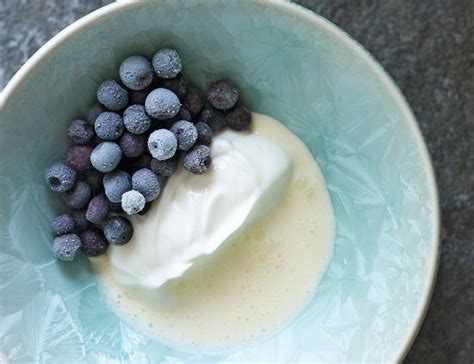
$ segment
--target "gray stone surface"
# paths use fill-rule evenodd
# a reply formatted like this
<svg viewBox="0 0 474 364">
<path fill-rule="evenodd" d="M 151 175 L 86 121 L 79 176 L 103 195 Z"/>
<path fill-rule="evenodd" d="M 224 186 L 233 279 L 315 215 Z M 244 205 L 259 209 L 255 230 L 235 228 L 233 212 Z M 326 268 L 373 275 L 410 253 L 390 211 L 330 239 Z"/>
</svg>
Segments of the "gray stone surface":
<svg viewBox="0 0 474 364">
<path fill-rule="evenodd" d="M 298 2 L 331 20 L 354 37 L 375 56 L 396 81 L 414 109 L 431 153 L 437 174 L 442 211 L 442 244 L 439 274 L 432 301 L 420 333 L 406 359 L 406 363 L 473 363 L 474 357 L 474 168 L 474 0 L 391 0 L 387 1 L 315 0 L 299 0 Z M 104 0 L 0 0 L 0 89 L 4 86 L 20 66 L 43 44 L 55 34 L 78 18 L 111 1 Z"/>
</svg>

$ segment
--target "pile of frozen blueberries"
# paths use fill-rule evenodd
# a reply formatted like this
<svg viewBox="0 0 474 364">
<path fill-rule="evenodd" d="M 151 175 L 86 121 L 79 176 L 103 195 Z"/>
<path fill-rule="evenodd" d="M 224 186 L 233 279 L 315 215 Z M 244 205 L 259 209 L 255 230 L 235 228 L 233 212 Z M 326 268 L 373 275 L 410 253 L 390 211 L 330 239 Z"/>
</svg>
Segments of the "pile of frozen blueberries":
<svg viewBox="0 0 474 364">
<path fill-rule="evenodd" d="M 238 103 L 239 93 L 237 87 L 227 79 L 215 81 L 204 94 L 182 75 L 182 61 L 177 51 L 167 48 L 158 51 L 151 60 L 141 56 L 132 56 L 125 59 L 119 69 L 120 82 L 113 80 L 104 80 L 97 89 L 97 103 L 87 111 L 85 120 L 73 120 L 66 131 L 71 144 L 65 160 L 56 161 L 45 171 L 45 180 L 52 191 L 61 193 L 64 201 L 71 211 L 55 218 L 51 224 L 54 232 L 53 253 L 61 260 L 72 261 L 80 249 L 88 257 L 102 255 L 108 248 L 109 244 L 123 245 L 129 242 L 133 234 L 133 225 L 124 215 L 146 214 L 152 201 L 157 198 L 164 185 L 166 178 L 174 174 L 181 163 L 188 172 L 198 175 L 205 173 L 212 161 L 210 146 L 214 134 L 226 126 L 237 131 L 248 129 L 251 122 L 251 114 L 248 109 Z"/>
</svg>

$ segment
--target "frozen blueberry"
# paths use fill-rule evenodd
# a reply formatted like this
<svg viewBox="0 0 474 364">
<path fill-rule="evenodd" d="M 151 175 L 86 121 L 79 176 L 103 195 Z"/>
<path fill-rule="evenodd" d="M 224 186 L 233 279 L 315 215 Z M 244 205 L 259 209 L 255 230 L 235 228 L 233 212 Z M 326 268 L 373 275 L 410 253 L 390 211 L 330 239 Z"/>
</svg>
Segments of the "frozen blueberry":
<svg viewBox="0 0 474 364">
<path fill-rule="evenodd" d="M 133 174 L 132 179 L 132 186 L 133 190 L 140 192 L 145 198 L 145 202 L 149 202 L 153 200 L 159 195 L 160 191 L 160 183 L 158 178 L 156 174 L 152 170 L 144 168 L 137 171 Z"/>
<path fill-rule="evenodd" d="M 217 132 L 224 128 L 225 124 L 224 117 L 225 117 L 224 113 L 220 111 L 213 108 L 212 106 L 208 105 L 202 111 L 199 117 L 198 121 L 203 122 L 209 125 L 213 133 Z"/>
<path fill-rule="evenodd" d="M 151 170 L 156 174 L 160 176 L 167 177 L 172 175 L 177 171 L 179 159 L 178 155 L 175 155 L 175 156 L 169 159 L 161 161 L 153 158 L 151 161 L 150 166 Z"/>
<path fill-rule="evenodd" d="M 188 83 L 186 78 L 182 75 L 178 75 L 177 77 L 170 79 L 165 79 L 161 80 L 160 85 L 160 87 L 167 89 L 175 93 L 180 99 L 184 97 L 186 95 L 188 87 Z"/>
<path fill-rule="evenodd" d="M 129 242 L 132 236 L 134 231 L 133 226 L 129 220 L 123 217 L 119 216 L 113 216 L 108 219 L 104 225 L 103 229 L 105 237 L 110 244 L 119 245 L 119 246 L 124 245 Z"/>
<path fill-rule="evenodd" d="M 67 234 L 56 237 L 54 240 L 52 248 L 55 256 L 57 258 L 64 261 L 72 261 L 74 258 L 77 252 L 81 246 L 81 239 L 75 234 Z"/>
<path fill-rule="evenodd" d="M 127 130 L 131 133 L 136 134 L 142 134 L 148 130 L 151 124 L 152 120 L 147 114 L 144 105 L 135 104 L 130 106 L 124 111 L 123 118 L 124 125 Z"/>
<path fill-rule="evenodd" d="M 108 109 L 112 111 L 117 111 L 121 110 L 126 107 L 129 101 L 129 96 L 127 90 L 121 86 L 114 80 L 107 80 L 102 82 L 99 86 L 97 90 L 97 100 Z"/>
<path fill-rule="evenodd" d="M 89 257 L 93 257 L 98 256 L 106 252 L 108 248 L 109 244 L 104 235 L 102 231 L 96 228 L 92 227 L 83 231 L 80 236 L 82 241 L 81 245 L 81 249 L 84 254 Z"/>
<path fill-rule="evenodd" d="M 190 149 L 195 143 L 198 137 L 197 129 L 192 122 L 181 120 L 176 122 L 171 126 L 170 131 L 173 132 L 176 137 L 177 141 L 177 145 L 178 149 L 186 151 Z"/>
<path fill-rule="evenodd" d="M 193 117 L 199 114 L 199 113 L 202 109 L 204 104 L 201 92 L 198 88 L 191 86 L 189 88 L 187 93 L 183 100 L 183 104 L 188 111 L 190 112 Z"/>
<path fill-rule="evenodd" d="M 210 165 L 212 160 L 210 148 L 204 145 L 198 145 L 186 153 L 183 160 L 184 168 L 188 171 L 194 174 L 200 175 L 206 172 Z"/>
<path fill-rule="evenodd" d="M 117 203 L 110 202 L 110 211 L 116 213 L 124 213 L 123 208 L 122 210 L 121 202 Z"/>
<path fill-rule="evenodd" d="M 86 120 L 89 125 L 93 127 L 96 119 L 98 116 L 98 115 L 107 110 L 101 105 L 102 104 L 96 103 L 96 104 L 89 108 L 86 112 Z"/>
<path fill-rule="evenodd" d="M 190 112 L 184 107 L 182 106 L 180 109 L 180 110 L 176 116 L 178 119 L 176 120 L 182 120 L 191 121 L 192 117 Z"/>
<path fill-rule="evenodd" d="M 82 209 L 78 210 L 73 210 L 72 214 L 74 221 L 75 228 L 81 231 L 87 228 L 90 224 L 88 220 L 86 218 L 86 213 L 87 209 Z"/>
<path fill-rule="evenodd" d="M 94 134 L 94 130 L 86 121 L 77 119 L 73 121 L 69 126 L 67 130 L 67 136 L 74 144 L 81 145 L 87 144 L 92 138 Z"/>
<path fill-rule="evenodd" d="M 122 63 L 119 70 L 120 79 L 125 86 L 132 90 L 142 90 L 149 86 L 153 80 L 153 69 L 151 63 L 145 58 L 141 56 L 132 56 L 125 59 Z"/>
<path fill-rule="evenodd" d="M 46 182 L 51 190 L 55 192 L 64 192 L 69 190 L 73 187 L 76 180 L 76 171 L 69 166 L 63 161 L 55 161 L 45 172 L 44 178 Z"/>
<path fill-rule="evenodd" d="M 75 226 L 73 216 L 70 214 L 64 214 L 57 216 L 52 222 L 52 226 L 53 232 L 57 235 L 61 235 L 71 233 L 74 229 Z"/>
<path fill-rule="evenodd" d="M 108 199 L 112 202 L 116 203 L 121 202 L 121 198 L 123 193 L 132 189 L 132 181 L 130 175 L 126 172 L 121 170 L 117 170 L 112 172 L 105 174 L 103 180 L 105 193 Z"/>
<path fill-rule="evenodd" d="M 142 210 L 137 213 L 138 215 L 142 216 L 146 215 L 146 213 L 150 210 L 151 206 L 151 202 L 147 202 Z"/>
<path fill-rule="evenodd" d="M 94 125 L 96 134 L 103 140 L 115 140 L 119 138 L 122 134 L 124 129 L 124 122 L 122 118 L 119 114 L 112 112 L 104 112 L 99 115 L 96 120 Z"/>
<path fill-rule="evenodd" d="M 71 190 L 67 191 L 63 194 L 63 198 L 67 206 L 68 206 L 74 209 L 81 209 L 85 207 L 89 203 L 91 196 L 91 192 L 92 194 L 91 188 L 87 182 L 80 180 L 75 183 L 75 185 Z"/>
<path fill-rule="evenodd" d="M 147 97 L 145 101 L 145 105 L 146 111 L 151 117 L 161 120 L 168 119 L 174 117 L 179 111 L 181 104 L 177 96 L 171 91 L 163 88 L 159 88 L 152 91 Z"/>
<path fill-rule="evenodd" d="M 208 146 L 210 145 L 212 141 L 213 133 L 211 127 L 207 124 L 203 122 L 199 122 L 195 124 L 195 127 L 197 131 L 198 136 L 197 140 L 197 144 L 202 144 Z"/>
<path fill-rule="evenodd" d="M 148 141 L 148 148 L 151 155 L 155 158 L 159 160 L 165 160 L 170 158 L 174 156 L 176 152 L 177 148 L 177 140 L 173 132 L 166 129 L 159 129 L 150 134 Z"/>
<path fill-rule="evenodd" d="M 238 90 L 234 84 L 229 80 L 225 79 L 214 82 L 209 89 L 208 92 L 207 98 L 211 105 L 220 110 L 227 110 L 232 108 L 236 103 L 238 99 L 239 95 Z"/>
<path fill-rule="evenodd" d="M 91 187 L 94 194 L 96 194 L 101 190 L 103 186 L 102 182 L 103 176 L 103 174 L 94 169 L 90 169 L 83 172 L 82 176 Z"/>
<path fill-rule="evenodd" d="M 99 194 L 91 199 L 87 208 L 86 215 L 86 219 L 90 222 L 94 224 L 99 224 L 105 220 L 110 210 L 109 203 L 107 199 L 104 194 Z"/>
<path fill-rule="evenodd" d="M 180 73 L 182 68 L 182 64 L 181 59 L 179 55 L 176 50 L 166 48 L 158 51 L 153 57 L 152 61 L 153 67 L 157 75 L 162 78 L 169 79 L 176 77 Z"/>
<path fill-rule="evenodd" d="M 99 171 L 104 173 L 109 172 L 116 168 L 120 161 L 122 154 L 121 150 L 118 144 L 111 142 L 102 142 L 94 148 L 91 154 L 90 160 L 93 167 Z"/>
<path fill-rule="evenodd" d="M 225 117 L 225 121 L 227 125 L 230 128 L 237 131 L 241 131 L 245 130 L 249 128 L 251 123 L 251 113 L 245 106 L 239 106 L 227 113 Z"/>
<path fill-rule="evenodd" d="M 142 211 L 145 205 L 146 201 L 144 196 L 140 192 L 133 190 L 123 193 L 121 204 L 122 204 L 122 208 L 128 215 L 132 215 Z"/>
<path fill-rule="evenodd" d="M 146 139 L 144 135 L 140 135 L 132 134 L 125 131 L 119 140 L 119 144 L 121 148 L 122 152 L 124 156 L 130 158 L 134 158 L 138 157 L 144 153 L 146 149 Z"/>
<path fill-rule="evenodd" d="M 77 171 L 81 171 L 86 170 L 92 168 L 92 165 L 90 159 L 93 148 L 89 146 L 72 146 L 67 152 L 67 161 L 69 165 Z"/>
</svg>

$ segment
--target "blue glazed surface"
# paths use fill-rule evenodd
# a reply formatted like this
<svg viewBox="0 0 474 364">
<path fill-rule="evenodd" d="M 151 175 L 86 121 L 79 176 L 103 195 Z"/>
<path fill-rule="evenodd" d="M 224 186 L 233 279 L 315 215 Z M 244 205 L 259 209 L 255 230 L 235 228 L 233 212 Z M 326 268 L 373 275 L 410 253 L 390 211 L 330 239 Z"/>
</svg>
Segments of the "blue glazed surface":
<svg viewBox="0 0 474 364">
<path fill-rule="evenodd" d="M 226 6 L 219 6 L 221 1 L 190 1 L 185 8 L 171 0 L 118 6 L 118 10 L 91 23 L 60 44 L 31 71 L 11 94 L 0 115 L 0 343 L 6 358 L 13 362 L 86 362 L 226 361 L 251 360 L 394 361 L 418 318 L 427 291 L 436 250 L 436 200 L 422 150 L 410 124 L 409 117 L 381 76 L 353 44 L 334 32 L 323 21 L 313 22 L 275 2 L 255 3 L 226 2 Z M 63 210 L 61 200 L 49 192 L 42 178 L 44 169 L 54 158 L 63 155 L 67 143 L 65 131 L 70 121 L 83 115 L 93 102 L 97 85 L 106 78 L 118 78 L 118 67 L 123 59 L 133 54 L 152 55 L 155 50 L 166 46 L 176 47 L 182 56 L 186 75 L 202 87 L 217 78 L 229 76 L 239 85 L 245 102 L 252 110 L 267 114 L 283 122 L 305 142 L 317 160 L 326 179 L 336 215 L 337 229 L 333 259 L 312 301 L 285 330 L 250 347 L 219 355 L 181 352 L 145 337 L 115 316 L 103 302 L 85 256 L 68 264 L 54 260 L 51 251 L 50 219 Z"/>
</svg>

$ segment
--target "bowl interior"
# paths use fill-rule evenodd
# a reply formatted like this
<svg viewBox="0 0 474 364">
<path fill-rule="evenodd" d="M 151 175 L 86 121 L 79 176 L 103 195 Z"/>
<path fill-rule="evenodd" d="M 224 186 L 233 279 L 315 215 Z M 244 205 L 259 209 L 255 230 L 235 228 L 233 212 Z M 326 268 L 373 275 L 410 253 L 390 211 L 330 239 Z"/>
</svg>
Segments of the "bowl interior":
<svg viewBox="0 0 474 364">
<path fill-rule="evenodd" d="M 61 35 L 47 54 L 36 56 L 34 66 L 10 92 L 1 112 L 0 133 L 0 308 L 0 342 L 6 357 L 13 362 L 29 360 L 67 362 L 121 359 L 129 361 L 190 360 L 251 360 L 394 361 L 407 344 L 419 319 L 430 288 L 436 253 L 437 206 L 432 177 L 424 148 L 407 108 L 390 82 L 358 46 L 322 19 L 309 16 L 293 5 L 274 2 L 245 3 L 241 2 L 191 1 L 184 6 L 171 1 L 114 4 L 73 25 L 75 32 Z M 85 109 L 93 103 L 96 87 L 102 79 L 118 77 L 116 70 L 125 57 L 134 54 L 150 55 L 162 46 L 175 46 L 183 57 L 186 76 L 202 87 L 218 77 L 230 75 L 239 84 L 245 103 L 255 111 L 267 114 L 283 122 L 306 143 L 318 162 L 325 177 L 336 215 L 337 229 L 334 256 L 313 300 L 285 330 L 263 342 L 228 353 L 184 353 L 148 339 L 119 319 L 105 306 L 94 282 L 87 259 L 82 257 L 73 263 L 65 264 L 51 258 L 49 221 L 64 208 L 58 198 L 48 191 L 43 181 L 43 169 L 56 157 L 63 155 L 66 148 L 65 128 L 72 119 L 83 117 Z"/>
</svg>

